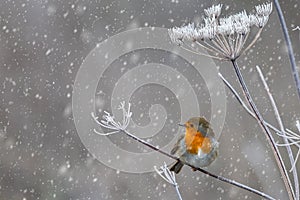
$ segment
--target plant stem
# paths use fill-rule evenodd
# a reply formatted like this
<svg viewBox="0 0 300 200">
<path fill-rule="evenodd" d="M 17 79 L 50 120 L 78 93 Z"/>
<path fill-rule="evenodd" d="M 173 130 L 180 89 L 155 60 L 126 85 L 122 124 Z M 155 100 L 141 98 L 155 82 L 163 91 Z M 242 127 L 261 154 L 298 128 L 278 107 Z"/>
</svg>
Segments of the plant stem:
<svg viewBox="0 0 300 200">
<path fill-rule="evenodd" d="M 295 195 L 294 194 L 293 189 L 289 180 L 287 171 L 285 168 L 285 166 L 278 149 L 276 145 L 273 137 L 269 129 L 266 125 L 264 121 L 262 116 L 256 106 L 250 94 L 240 70 L 236 62 L 236 60 L 231 60 L 232 63 L 234 67 L 235 72 L 237 76 L 247 101 L 252 109 L 258 122 L 261 126 L 265 133 L 266 133 L 267 139 L 272 149 L 276 161 L 281 174 L 286 188 L 288 193 L 289 199 L 291 200 L 295 199 Z"/>
<path fill-rule="evenodd" d="M 289 36 L 288 31 L 284 17 L 283 13 L 282 12 L 281 7 L 278 1 L 279 0 L 274 0 L 275 7 L 277 11 L 279 19 L 283 32 L 285 40 L 287 45 L 288 53 L 291 65 L 292 71 L 293 76 L 296 83 L 296 85 L 298 93 L 298 97 L 300 98 L 300 81 L 299 76 L 296 65 L 294 54 L 291 41 Z"/>
<path fill-rule="evenodd" d="M 241 105 L 249 115 L 256 119 L 256 117 L 252 110 L 249 109 L 237 92 L 229 82 L 225 79 L 221 73 L 218 73 L 219 77 L 221 78 L 224 83 L 230 90 Z M 278 133 L 282 134 L 281 131 L 271 124 L 266 121 L 264 121 L 267 126 L 271 129 L 277 133 Z M 295 139 L 289 138 L 289 141 L 293 143 L 300 149 L 300 145 L 294 140 Z M 294 133 L 292 132 L 292 134 L 296 134 Z"/>
<path fill-rule="evenodd" d="M 243 184 L 227 178 L 217 175 L 211 173 L 201 168 L 196 167 L 188 163 L 183 162 L 185 163 L 184 164 L 205 174 L 209 176 L 238 187 L 242 189 L 246 190 L 253 193 L 270 200 L 275 200 L 275 198 L 274 198 L 269 195 L 255 189 Z M 178 161 L 180 159 L 162 150 L 143 140 L 137 137 L 126 130 L 119 130 L 124 133 L 128 136 L 137 141 L 154 150 L 168 157 Z"/>
<path fill-rule="evenodd" d="M 272 94 L 271 93 L 266 81 L 260 68 L 258 67 L 260 66 L 256 66 L 256 68 L 262 81 L 266 91 L 269 97 L 271 104 L 273 108 L 274 114 L 276 118 L 282 134 L 284 136 L 286 136 L 286 134 L 284 126 L 281 118 L 275 101 Z M 291 169 L 293 173 L 295 190 L 296 199 L 299 200 L 299 184 L 297 170 L 294 166 L 295 166 L 295 162 L 296 162 L 293 156 L 293 153 L 289 144 L 286 147 L 289 157 L 290 162 L 292 167 Z M 283 137 L 284 143 L 287 144 L 289 143 L 287 137 Z"/>
<path fill-rule="evenodd" d="M 179 186 L 177 184 L 175 187 L 179 200 L 183 200 L 180 193 L 179 188 Z"/>
</svg>

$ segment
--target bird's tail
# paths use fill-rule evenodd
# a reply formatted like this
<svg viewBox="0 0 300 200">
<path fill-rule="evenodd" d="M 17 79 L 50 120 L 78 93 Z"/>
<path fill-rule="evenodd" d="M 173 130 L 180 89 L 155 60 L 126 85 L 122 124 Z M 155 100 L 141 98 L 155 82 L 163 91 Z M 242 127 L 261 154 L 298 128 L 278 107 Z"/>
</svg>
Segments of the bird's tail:
<svg viewBox="0 0 300 200">
<path fill-rule="evenodd" d="M 177 161 L 170 169 L 170 171 L 174 171 L 177 175 L 178 174 L 184 165 L 181 161 Z"/>
</svg>

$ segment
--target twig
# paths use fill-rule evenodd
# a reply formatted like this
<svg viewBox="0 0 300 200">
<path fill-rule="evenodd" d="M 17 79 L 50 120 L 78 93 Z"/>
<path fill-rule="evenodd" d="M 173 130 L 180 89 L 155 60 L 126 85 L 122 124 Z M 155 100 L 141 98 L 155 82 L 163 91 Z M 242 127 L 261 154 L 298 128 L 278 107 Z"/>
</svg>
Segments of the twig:
<svg viewBox="0 0 300 200">
<path fill-rule="evenodd" d="M 281 133 L 283 136 L 284 143 L 287 144 L 289 143 L 287 138 L 285 137 L 287 136 L 285 130 L 283 123 L 281 118 L 276 104 L 272 94 L 271 93 L 266 81 L 259 66 L 256 66 L 258 73 L 268 95 L 277 121 L 279 125 L 281 132 Z M 295 165 L 297 160 L 298 159 L 294 160 L 293 153 L 289 144 L 286 147 L 291 165 L 292 166 L 290 171 L 292 171 L 294 180 L 294 183 L 296 198 L 299 199 L 299 183 L 298 179 L 297 170 L 295 169 Z"/>
<path fill-rule="evenodd" d="M 262 116 L 256 106 L 253 100 L 246 84 L 239 68 L 237 64 L 236 60 L 231 60 L 232 63 L 236 74 L 248 103 L 253 111 L 258 122 L 261 126 L 263 130 L 266 134 L 268 142 L 269 142 L 273 152 L 276 161 L 280 172 L 283 178 L 284 183 L 288 193 L 290 200 L 295 199 L 295 197 L 293 189 L 289 180 L 287 171 L 284 164 L 283 160 L 277 147 L 273 137 L 269 129 L 266 125 L 264 121 Z"/>
<path fill-rule="evenodd" d="M 179 200 L 183 200 L 179 190 L 179 186 L 177 182 L 176 181 L 175 173 L 173 171 L 171 172 L 168 167 L 166 163 L 164 163 L 164 165 L 159 168 L 161 169 L 157 169 L 157 168 L 158 167 L 154 166 L 155 171 L 159 174 L 159 176 L 165 180 L 165 181 L 174 186 L 179 199 Z"/>
<path fill-rule="evenodd" d="M 297 90 L 298 94 L 298 98 L 300 98 L 300 81 L 299 76 L 296 65 L 294 54 L 291 41 L 289 36 L 287 27 L 281 7 L 278 0 L 274 0 L 275 7 L 277 11 L 279 19 L 283 32 L 285 40 L 287 45 L 289 58 L 290 60 L 292 71 L 293 76 L 296 83 Z M 296 199 L 299 199 L 299 195 L 298 193 L 298 198 Z"/>
<path fill-rule="evenodd" d="M 102 120 L 100 123 L 98 120 L 94 115 L 92 115 L 94 120 L 98 124 L 103 124 L 106 126 L 114 126 L 111 124 L 117 124 L 119 129 L 120 133 L 123 133 L 135 140 L 156 151 L 164 155 L 177 161 L 180 159 L 162 150 L 143 140 L 137 137 L 126 130 L 127 126 L 122 126 L 125 124 L 116 123 L 113 116 L 112 116 L 107 112 L 105 113 L 107 114 L 102 117 L 106 120 Z M 253 193 L 270 200 L 275 200 L 274 198 L 269 195 L 255 189 L 243 184 L 227 178 L 217 175 L 211 173 L 201 168 L 196 167 L 190 164 L 183 161 L 180 162 L 182 162 L 186 165 L 205 174 L 209 176 L 238 187 Z M 122 109 L 124 114 L 128 113 L 127 117 L 129 121 L 131 114 L 130 110 L 126 111 L 128 112 L 124 112 L 125 108 L 124 106 L 123 107 L 119 107 L 119 109 Z M 124 103 L 120 104 L 124 105 Z"/>
</svg>

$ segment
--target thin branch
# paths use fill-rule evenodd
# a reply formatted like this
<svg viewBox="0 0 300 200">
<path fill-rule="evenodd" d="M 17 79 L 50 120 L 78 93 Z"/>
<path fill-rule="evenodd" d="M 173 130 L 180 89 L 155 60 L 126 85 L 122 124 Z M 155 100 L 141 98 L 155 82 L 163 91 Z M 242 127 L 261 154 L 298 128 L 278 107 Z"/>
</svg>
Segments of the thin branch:
<svg viewBox="0 0 300 200">
<path fill-rule="evenodd" d="M 242 88 L 245 96 L 250 106 L 253 111 L 258 122 L 261 126 L 267 137 L 268 142 L 269 142 L 276 161 L 281 174 L 290 199 L 291 200 L 295 198 L 295 194 L 294 193 L 293 188 L 289 179 L 288 173 L 286 169 L 282 158 L 277 146 L 271 133 L 268 127 L 267 127 L 263 118 L 256 106 L 253 100 L 246 84 L 239 68 L 237 64 L 236 60 L 232 60 L 232 62 L 234 69 L 239 81 Z"/>
<path fill-rule="evenodd" d="M 298 93 L 298 98 L 300 98 L 300 80 L 296 65 L 294 54 L 292 46 L 291 39 L 290 39 L 287 27 L 281 7 L 278 0 L 273 0 L 278 14 L 279 19 L 283 32 L 285 40 L 287 45 L 289 58 L 290 60 L 292 71 L 293 76 L 295 81 Z M 297 199 L 299 199 L 299 194 L 297 194 Z"/>
</svg>

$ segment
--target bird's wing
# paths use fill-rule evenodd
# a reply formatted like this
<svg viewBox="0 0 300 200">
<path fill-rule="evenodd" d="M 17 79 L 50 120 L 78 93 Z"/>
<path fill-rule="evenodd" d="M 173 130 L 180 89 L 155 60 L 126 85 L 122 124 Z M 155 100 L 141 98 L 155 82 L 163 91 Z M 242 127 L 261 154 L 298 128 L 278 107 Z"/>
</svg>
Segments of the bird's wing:
<svg viewBox="0 0 300 200">
<path fill-rule="evenodd" d="M 181 137 L 180 135 L 176 143 L 170 153 L 173 155 L 179 150 L 180 146 L 180 142 L 184 139 L 185 135 L 181 135 Z"/>
</svg>

